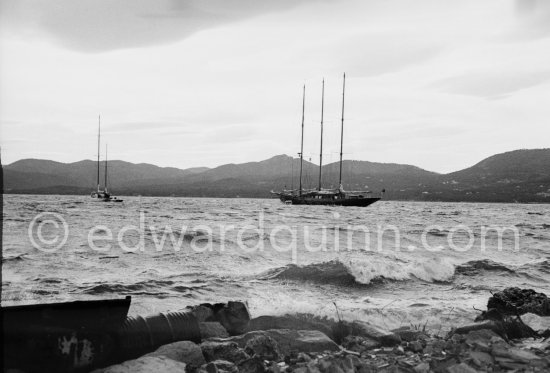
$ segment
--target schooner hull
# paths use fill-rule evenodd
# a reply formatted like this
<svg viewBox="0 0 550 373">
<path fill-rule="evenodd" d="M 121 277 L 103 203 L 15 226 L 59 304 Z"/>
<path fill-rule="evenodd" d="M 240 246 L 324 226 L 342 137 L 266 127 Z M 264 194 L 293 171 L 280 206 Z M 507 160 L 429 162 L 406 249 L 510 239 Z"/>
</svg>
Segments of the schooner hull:
<svg viewBox="0 0 550 373">
<path fill-rule="evenodd" d="M 314 205 L 337 206 L 364 207 L 369 206 L 382 198 L 379 197 L 350 198 L 336 199 L 319 199 L 295 196 L 279 195 L 279 199 L 283 202 L 288 204 L 297 205 Z"/>
</svg>

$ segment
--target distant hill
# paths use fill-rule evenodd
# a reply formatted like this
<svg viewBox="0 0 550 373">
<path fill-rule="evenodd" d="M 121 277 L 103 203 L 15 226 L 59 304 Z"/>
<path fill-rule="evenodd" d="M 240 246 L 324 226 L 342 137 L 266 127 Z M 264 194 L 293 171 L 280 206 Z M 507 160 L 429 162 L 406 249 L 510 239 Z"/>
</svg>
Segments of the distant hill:
<svg viewBox="0 0 550 373">
<path fill-rule="evenodd" d="M 63 163 L 46 160 L 34 159 L 25 159 L 13 163 L 4 167 L 4 187 L 6 192 L 22 190 L 42 189 L 55 186 L 67 186 L 85 188 L 94 188 L 97 184 L 97 162 L 88 160 L 71 163 Z M 206 168 L 192 168 L 183 170 L 178 168 L 162 167 L 144 163 L 136 164 L 116 160 L 108 161 L 108 174 L 113 178 L 109 180 L 109 186 L 122 191 L 128 186 L 146 186 L 158 183 L 162 180 L 172 183 L 177 183 L 182 181 L 184 177 L 209 170 Z M 100 183 L 104 185 L 104 162 L 100 162 Z"/>
<path fill-rule="evenodd" d="M 492 156 L 467 169 L 447 174 L 439 174 L 409 165 L 348 160 L 343 162 L 344 188 L 348 190 L 361 190 L 367 188 L 374 191 L 386 189 L 386 199 L 407 200 L 517 202 L 550 202 L 550 149 L 534 149 L 513 151 Z M 282 154 L 263 161 L 223 165 L 212 169 L 204 168 L 181 169 L 160 167 L 149 164 L 137 164 L 121 161 L 109 161 L 109 187 L 118 195 L 190 196 L 213 197 L 270 197 L 269 191 L 285 188 L 297 188 L 300 160 Z M 4 167 L 4 193 L 71 194 L 87 194 L 96 187 L 97 163 L 89 160 L 65 164 L 48 160 L 24 159 Z M 303 161 L 303 187 L 312 188 L 318 185 L 318 165 Z M 339 166 L 337 162 L 323 166 L 323 187 L 334 187 L 338 185 Z M 103 186 L 103 162 L 101 162 L 100 182 Z"/>
<path fill-rule="evenodd" d="M 448 174 L 442 175 L 438 183 L 432 186 L 430 191 L 446 200 L 494 201 L 541 202 L 550 202 L 550 149 L 522 149 L 495 155 L 485 159 L 470 168 Z"/>
</svg>

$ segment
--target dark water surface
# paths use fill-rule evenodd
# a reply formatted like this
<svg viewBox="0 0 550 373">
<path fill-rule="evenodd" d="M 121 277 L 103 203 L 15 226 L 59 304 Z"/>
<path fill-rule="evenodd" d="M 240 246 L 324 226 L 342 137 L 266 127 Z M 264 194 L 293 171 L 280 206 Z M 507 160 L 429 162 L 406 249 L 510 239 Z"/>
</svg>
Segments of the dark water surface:
<svg viewBox="0 0 550 373">
<path fill-rule="evenodd" d="M 345 317 L 369 320 L 389 327 L 425 323 L 435 328 L 470 319 L 475 312 L 473 307 L 484 308 L 489 293 L 508 286 L 529 287 L 546 293 L 550 288 L 550 209 L 549 205 L 398 202 L 381 201 L 367 208 L 283 205 L 278 200 L 129 197 L 121 204 L 97 203 L 84 196 L 47 196 L 5 195 L 4 216 L 2 300 L 3 305 L 133 296 L 131 314 L 143 314 L 180 309 L 192 304 L 240 299 L 248 301 L 252 315 L 306 312 L 336 317 L 334 301 Z M 63 225 L 47 222 L 60 217 L 67 223 L 67 240 L 59 249 L 53 250 L 63 237 Z M 499 250 L 499 232 L 491 227 L 504 229 Z"/>
</svg>

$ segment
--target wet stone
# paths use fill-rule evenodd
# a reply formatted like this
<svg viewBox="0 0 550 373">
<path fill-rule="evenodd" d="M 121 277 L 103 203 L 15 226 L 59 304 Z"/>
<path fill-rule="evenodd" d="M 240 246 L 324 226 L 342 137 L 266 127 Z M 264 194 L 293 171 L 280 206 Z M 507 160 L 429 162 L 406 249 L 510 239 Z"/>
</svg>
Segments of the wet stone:
<svg viewBox="0 0 550 373">
<path fill-rule="evenodd" d="M 471 367 L 465 363 L 461 363 L 448 367 L 446 372 L 451 373 L 477 373 L 477 370 Z"/>
</svg>

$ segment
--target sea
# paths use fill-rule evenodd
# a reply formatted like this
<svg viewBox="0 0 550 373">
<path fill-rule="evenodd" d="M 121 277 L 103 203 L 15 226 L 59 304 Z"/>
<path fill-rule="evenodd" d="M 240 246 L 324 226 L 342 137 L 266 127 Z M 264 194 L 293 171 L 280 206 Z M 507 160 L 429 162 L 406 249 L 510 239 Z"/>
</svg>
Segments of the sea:
<svg viewBox="0 0 550 373">
<path fill-rule="evenodd" d="M 364 320 L 389 329 L 408 326 L 447 331 L 454 325 L 472 321 L 492 293 L 513 286 L 546 292 L 550 290 L 550 206 L 541 204 L 506 204 L 380 201 L 368 207 L 292 206 L 275 199 L 144 197 L 122 197 L 123 203 L 97 203 L 87 196 L 29 195 L 4 195 L 2 257 L 2 306 L 132 296 L 130 314 L 144 316 L 161 312 L 177 311 L 191 305 L 241 300 L 247 302 L 251 316 L 305 313 L 323 317 Z"/>
</svg>

